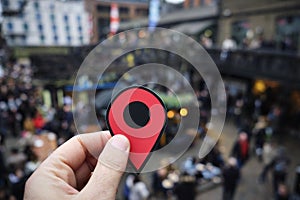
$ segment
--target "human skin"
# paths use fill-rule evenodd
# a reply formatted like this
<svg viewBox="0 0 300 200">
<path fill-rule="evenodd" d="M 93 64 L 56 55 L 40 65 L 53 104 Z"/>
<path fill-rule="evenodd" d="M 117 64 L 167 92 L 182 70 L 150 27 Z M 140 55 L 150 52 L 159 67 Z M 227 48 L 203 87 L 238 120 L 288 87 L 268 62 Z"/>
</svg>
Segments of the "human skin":
<svg viewBox="0 0 300 200">
<path fill-rule="evenodd" d="M 70 199 L 88 199 L 90 200 L 115 199 L 118 186 L 122 175 L 126 167 L 129 153 L 130 145 L 128 139 L 122 135 L 117 135 L 112 137 L 108 131 L 98 132 L 78 135 L 72 138 L 62 145 L 51 154 L 39 167 L 31 176 L 26 183 L 24 200 L 36 200 L 41 199 L 45 200 Z"/>
</svg>

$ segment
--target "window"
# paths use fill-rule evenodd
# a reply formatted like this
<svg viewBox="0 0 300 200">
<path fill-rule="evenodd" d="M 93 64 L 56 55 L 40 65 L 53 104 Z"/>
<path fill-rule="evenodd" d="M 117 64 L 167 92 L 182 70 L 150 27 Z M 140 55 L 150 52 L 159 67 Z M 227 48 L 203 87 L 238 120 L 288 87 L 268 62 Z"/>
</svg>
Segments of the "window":
<svg viewBox="0 0 300 200">
<path fill-rule="evenodd" d="M 81 16 L 79 15 L 78 14 L 77 19 L 78 23 L 82 22 L 81 21 Z"/>
<path fill-rule="evenodd" d="M 189 0 L 189 6 L 190 8 L 194 7 L 195 2 L 193 1 L 195 0 Z"/>
<path fill-rule="evenodd" d="M 29 27 L 27 23 L 25 22 L 23 25 L 24 31 L 27 32 Z"/>
<path fill-rule="evenodd" d="M 40 21 L 41 19 L 41 15 L 42 14 L 38 13 L 36 15 L 36 20 Z"/>
<path fill-rule="evenodd" d="M 15 35 L 10 35 L 12 36 L 7 36 L 9 37 L 9 41 L 12 43 L 15 43 L 15 38 L 16 40 Z"/>
<path fill-rule="evenodd" d="M 23 19 L 24 17 L 24 12 L 19 12 L 18 14 L 18 18 Z"/>
<path fill-rule="evenodd" d="M 49 8 L 50 8 L 51 11 L 54 11 L 55 7 L 55 5 L 54 4 L 50 4 Z"/>
<path fill-rule="evenodd" d="M 68 23 L 69 17 L 66 15 L 64 15 L 64 20 L 67 24 Z"/>
<path fill-rule="evenodd" d="M 109 35 L 109 22 L 110 24 L 109 20 L 108 20 L 104 18 L 99 18 L 98 21 L 98 26 L 99 40 L 102 41 L 106 39 L 107 35 L 108 33 Z"/>
<path fill-rule="evenodd" d="M 7 29 L 10 31 L 12 31 L 14 27 L 12 22 L 8 22 L 7 25 Z"/>
<path fill-rule="evenodd" d="M 54 23 L 55 19 L 55 15 L 53 14 L 51 14 L 50 17 L 52 23 Z"/>
<path fill-rule="evenodd" d="M 79 36 L 79 39 L 80 43 L 83 43 L 83 36 Z"/>
<path fill-rule="evenodd" d="M 205 0 L 205 5 L 211 5 L 215 3 L 215 0 Z"/>
<path fill-rule="evenodd" d="M 40 39 L 42 43 L 43 42 L 45 41 L 45 36 L 44 35 L 40 35 Z"/>
<path fill-rule="evenodd" d="M 2 3 L 3 7 L 7 8 L 9 5 L 9 0 L 2 0 Z"/>
<path fill-rule="evenodd" d="M 18 2 L 18 6 L 21 8 L 23 5 L 23 0 L 19 0 Z"/>
<path fill-rule="evenodd" d="M 38 24 L 38 29 L 41 33 L 43 30 L 43 25 L 42 24 Z"/>
<path fill-rule="evenodd" d="M 78 31 L 81 32 L 82 32 L 82 27 L 80 26 L 78 26 Z"/>
<path fill-rule="evenodd" d="M 68 34 L 70 31 L 70 27 L 68 26 L 66 26 L 65 29 Z"/>
<path fill-rule="evenodd" d="M 54 35 L 53 39 L 55 43 L 58 43 L 58 36 L 56 35 Z"/>
<path fill-rule="evenodd" d="M 71 43 L 71 39 L 72 39 L 70 35 L 68 35 L 67 38 L 68 43 Z"/>
<path fill-rule="evenodd" d="M 97 11 L 100 13 L 110 13 L 110 6 L 108 6 L 98 5 L 97 7 Z"/>
<path fill-rule="evenodd" d="M 20 37 L 22 38 L 21 39 L 24 45 L 26 42 L 26 35 L 24 35 Z"/>
<path fill-rule="evenodd" d="M 35 9 L 38 10 L 39 8 L 39 2 L 37 1 L 35 1 L 34 4 Z"/>
<path fill-rule="evenodd" d="M 143 9 L 139 8 L 137 9 L 136 10 L 136 15 L 139 16 L 148 16 L 148 9 Z"/>
<path fill-rule="evenodd" d="M 129 14 L 129 8 L 125 7 L 120 7 L 119 10 L 120 14 L 125 14 L 125 15 Z"/>
<path fill-rule="evenodd" d="M 57 30 L 57 26 L 56 25 L 52 25 L 52 30 L 55 34 Z"/>
</svg>

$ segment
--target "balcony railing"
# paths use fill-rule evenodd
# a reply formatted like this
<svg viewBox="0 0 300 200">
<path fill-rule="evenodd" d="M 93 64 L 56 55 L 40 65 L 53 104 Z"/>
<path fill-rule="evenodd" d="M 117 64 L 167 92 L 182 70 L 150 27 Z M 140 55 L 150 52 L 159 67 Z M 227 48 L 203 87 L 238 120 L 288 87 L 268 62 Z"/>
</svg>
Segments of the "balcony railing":
<svg viewBox="0 0 300 200">
<path fill-rule="evenodd" d="M 271 51 L 261 50 L 243 50 L 223 51 L 219 49 L 207 49 L 208 52 L 215 62 L 219 69 L 222 74 L 226 74 L 249 78 L 264 78 L 287 83 L 290 84 L 296 84 L 300 86 L 300 56 L 295 54 L 289 53 Z"/>
<path fill-rule="evenodd" d="M 224 52 L 220 49 L 206 49 L 220 70 L 221 74 L 230 75 L 243 78 L 255 79 L 260 78 L 265 79 L 269 79 L 293 85 L 300 87 L 300 57 L 299 55 L 280 52 L 256 50 L 237 50 Z M 72 78 L 71 77 L 78 69 L 83 60 L 92 49 L 92 46 L 69 48 L 67 55 L 35 55 L 31 56 L 33 63 L 36 67 L 39 78 L 45 77 L 45 79 L 53 78 L 57 80 Z M 61 69 L 68 65 L 68 70 L 58 70 L 56 74 L 53 66 L 56 66 Z M 49 77 L 47 70 L 50 70 L 53 76 Z"/>
</svg>

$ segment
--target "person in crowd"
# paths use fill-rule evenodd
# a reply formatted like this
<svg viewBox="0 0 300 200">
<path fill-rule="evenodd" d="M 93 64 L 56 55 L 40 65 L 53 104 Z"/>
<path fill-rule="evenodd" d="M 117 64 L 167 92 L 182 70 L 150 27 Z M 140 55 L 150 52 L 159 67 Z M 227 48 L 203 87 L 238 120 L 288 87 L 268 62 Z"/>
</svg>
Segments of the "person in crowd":
<svg viewBox="0 0 300 200">
<path fill-rule="evenodd" d="M 124 193 L 124 198 L 125 200 L 129 200 L 130 192 L 133 185 L 133 182 L 135 178 L 135 175 L 133 174 L 128 174 L 125 180 L 124 188 L 123 195 Z"/>
<path fill-rule="evenodd" d="M 141 180 L 140 176 L 136 175 L 133 180 L 133 184 L 130 190 L 129 199 L 130 200 L 147 200 L 150 195 L 150 193 L 145 183 Z"/>
<path fill-rule="evenodd" d="M 204 115 L 202 119 L 202 116 L 200 116 L 200 120 L 201 118 L 205 124 L 208 122 L 210 107 L 211 109 L 211 102 L 208 90 L 206 88 L 202 90 L 201 90 L 198 97 L 198 100 L 201 106 L 200 113 Z"/>
<path fill-rule="evenodd" d="M 236 49 L 237 47 L 236 41 L 232 38 L 234 37 L 228 37 L 230 38 L 226 38 L 222 43 L 222 49 L 225 50 L 229 50 Z"/>
<path fill-rule="evenodd" d="M 40 113 L 40 112 L 37 111 L 36 115 L 33 119 L 34 126 L 35 130 L 39 133 L 43 128 L 45 124 L 45 121 L 43 117 Z"/>
<path fill-rule="evenodd" d="M 222 50 L 220 56 L 220 60 L 224 61 L 228 59 L 230 51 L 231 50 L 235 50 L 237 48 L 237 44 L 235 40 L 234 41 L 233 37 L 228 37 L 230 38 L 226 38 L 222 43 Z"/>
<path fill-rule="evenodd" d="M 244 132 L 246 133 L 248 137 L 248 141 L 251 141 L 253 135 L 252 124 L 252 120 L 246 117 L 245 117 L 241 120 L 241 124 L 239 128 L 238 126 L 238 133 Z"/>
<path fill-rule="evenodd" d="M 212 42 L 211 38 L 207 37 L 204 35 L 202 35 L 200 39 L 200 41 L 201 45 L 205 48 L 211 48 L 213 46 L 213 42 Z"/>
<path fill-rule="evenodd" d="M 224 165 L 224 161 L 223 156 L 219 148 L 219 143 L 217 143 L 213 148 L 207 155 L 208 156 L 205 156 L 201 162 L 204 164 L 210 163 L 214 166 L 220 168 L 222 168 Z"/>
<path fill-rule="evenodd" d="M 234 157 L 236 157 L 238 162 L 238 166 L 241 167 L 245 164 L 249 157 L 250 143 L 249 144 L 247 133 L 243 132 L 242 132 L 238 134 L 238 139 L 234 144 L 231 155 Z"/>
<path fill-rule="evenodd" d="M 272 129 L 275 135 L 281 134 L 280 132 L 280 128 L 282 117 L 282 111 L 281 107 L 276 105 L 277 106 L 274 106 L 270 112 L 269 112 L 267 117 L 270 124 L 270 126 Z"/>
<path fill-rule="evenodd" d="M 24 171 L 25 175 L 29 176 L 30 175 L 35 171 L 40 164 L 40 161 L 38 160 L 38 156 L 34 153 L 31 146 L 29 145 L 28 144 L 25 148 L 24 154 L 25 153 L 27 157 L 27 160 L 24 166 Z"/>
<path fill-rule="evenodd" d="M 23 166 L 26 161 L 26 155 L 22 152 L 20 152 L 18 148 L 14 147 L 11 150 L 10 155 L 7 159 L 7 165 L 9 166 L 11 165 L 20 167 Z"/>
<path fill-rule="evenodd" d="M 0 186 L 0 200 L 8 200 L 10 198 L 9 195 L 9 194 L 6 187 L 4 186 Z"/>
<path fill-rule="evenodd" d="M 161 196 L 166 198 L 167 195 L 165 190 L 162 184 L 162 181 L 167 177 L 168 173 L 168 171 L 166 167 L 164 167 L 162 168 L 157 170 L 153 173 L 152 178 L 152 187 L 154 194 L 156 197 L 160 197 Z"/>
<path fill-rule="evenodd" d="M 177 196 L 178 200 L 186 200 L 184 199 L 194 200 L 196 197 L 196 188 L 197 184 L 195 176 L 191 176 L 191 175 L 185 172 L 180 178 L 179 183 L 175 186 L 174 191 L 175 195 Z"/>
<path fill-rule="evenodd" d="M 0 187 L 3 187 L 5 185 L 6 181 L 7 170 L 6 163 L 4 148 L 3 144 L 0 144 Z"/>
<path fill-rule="evenodd" d="M 1 139 L 0 141 L 1 145 L 5 143 L 5 141 L 7 134 L 8 127 L 6 126 L 8 126 L 7 121 L 8 123 L 8 117 L 7 106 L 5 102 L 1 101 L 0 102 L 0 135 Z"/>
<path fill-rule="evenodd" d="M 279 184 L 278 189 L 278 191 L 276 193 L 275 200 L 291 200 L 292 198 L 286 185 L 284 184 Z"/>
<path fill-rule="evenodd" d="M 183 164 L 183 168 L 182 170 L 186 173 L 191 176 L 195 176 L 197 172 L 196 166 L 197 162 L 197 161 L 196 157 L 188 157 L 184 163 Z"/>
<path fill-rule="evenodd" d="M 23 126 L 24 131 L 29 131 L 31 133 L 35 133 L 35 127 L 33 119 L 29 116 L 26 116 L 24 121 Z"/>
<path fill-rule="evenodd" d="M 231 200 L 235 197 L 234 196 L 240 177 L 240 172 L 236 158 L 231 157 L 228 161 L 228 165 L 224 168 L 222 173 L 223 177 L 223 200 Z"/>
<path fill-rule="evenodd" d="M 12 165 L 10 168 L 11 170 L 12 168 L 11 174 L 10 172 L 8 176 L 10 185 L 11 193 L 11 197 L 15 198 L 17 200 L 23 200 L 24 194 L 25 183 L 27 179 L 27 178 L 25 175 L 24 171 L 21 167 Z"/>
<path fill-rule="evenodd" d="M 261 128 L 263 129 L 259 129 L 256 133 L 255 131 L 255 151 L 256 155 L 258 158 L 259 162 L 262 162 L 263 158 L 263 149 L 266 139 L 266 135 L 265 128 Z"/>
<path fill-rule="evenodd" d="M 16 102 L 15 98 L 12 91 L 10 91 L 8 97 L 7 103 L 8 109 L 8 126 L 10 130 L 10 133 L 15 137 L 19 136 L 18 135 L 18 125 L 17 110 L 18 106 Z"/>
<path fill-rule="evenodd" d="M 235 102 L 234 113 L 235 120 L 236 126 L 240 127 L 242 124 L 242 117 L 244 106 L 245 105 L 244 98 L 242 93 L 239 93 L 237 96 L 237 98 Z"/>
<path fill-rule="evenodd" d="M 268 168 L 273 159 L 274 159 L 275 155 L 275 147 L 273 142 L 266 142 L 263 147 L 262 157 L 263 159 L 263 165 L 264 163 L 263 169 L 259 177 L 259 181 L 260 183 L 264 183 L 265 182 L 267 178 L 267 174 Z"/>
<path fill-rule="evenodd" d="M 267 171 L 272 170 L 273 182 L 273 188 L 275 195 L 278 191 L 280 183 L 281 184 L 285 184 L 286 179 L 288 172 L 288 167 L 290 163 L 290 160 L 288 156 L 287 157 L 286 149 L 283 147 L 279 147 L 277 153 L 277 154 L 267 167 Z"/>
</svg>

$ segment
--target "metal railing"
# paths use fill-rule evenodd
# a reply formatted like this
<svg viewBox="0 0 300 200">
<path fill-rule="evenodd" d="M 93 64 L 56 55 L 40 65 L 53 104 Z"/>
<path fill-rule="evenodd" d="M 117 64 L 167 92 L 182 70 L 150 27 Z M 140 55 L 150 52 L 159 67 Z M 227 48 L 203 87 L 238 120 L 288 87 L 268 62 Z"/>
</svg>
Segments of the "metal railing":
<svg viewBox="0 0 300 200">
<path fill-rule="evenodd" d="M 290 84 L 295 84 L 300 85 L 300 56 L 296 54 L 292 53 L 288 53 L 275 51 L 265 50 L 238 50 L 226 51 L 219 49 L 206 49 L 212 58 L 215 62 L 219 69 L 222 74 L 226 74 L 249 78 L 265 78 L 283 82 Z"/>
<path fill-rule="evenodd" d="M 214 61 L 220 70 L 221 74 L 230 75 L 243 78 L 256 79 L 258 78 L 269 79 L 286 83 L 300 86 L 300 56 L 296 54 L 272 51 L 258 50 L 242 50 L 222 51 L 221 49 L 212 48 L 207 50 L 207 51 Z M 85 47 L 69 48 L 67 55 L 56 55 L 58 54 L 50 55 L 38 55 L 36 54 L 31 56 L 33 63 L 37 68 L 38 75 L 42 78 L 44 74 L 48 79 L 51 78 L 62 79 L 71 78 L 70 71 L 60 70 L 57 73 L 53 72 L 57 65 L 61 69 L 68 65 L 68 69 L 75 73 L 83 60 L 92 49 L 92 46 L 87 46 Z M 46 70 L 51 70 L 54 76 L 50 77 Z"/>
</svg>

